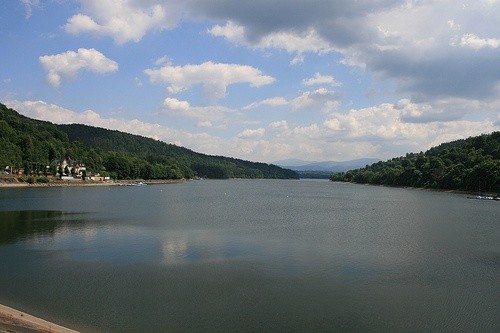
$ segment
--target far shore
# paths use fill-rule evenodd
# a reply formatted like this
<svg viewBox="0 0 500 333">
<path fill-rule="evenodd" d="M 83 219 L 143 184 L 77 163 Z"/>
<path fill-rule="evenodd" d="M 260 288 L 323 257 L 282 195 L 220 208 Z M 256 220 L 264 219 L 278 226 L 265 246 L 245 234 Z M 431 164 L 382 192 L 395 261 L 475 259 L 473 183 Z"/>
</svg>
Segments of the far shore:
<svg viewBox="0 0 500 333">
<path fill-rule="evenodd" d="M 460 194 L 466 194 L 472 196 L 483 196 L 500 197 L 500 193 L 488 192 L 484 192 L 480 193 L 476 191 L 471 191 L 456 189 L 449 189 L 431 188 L 423 187 L 401 186 L 396 186 L 377 184 L 361 183 L 349 182 L 337 181 L 333 181 L 334 183 L 345 184 L 349 184 L 369 186 L 378 186 L 390 188 L 397 188 L 415 190 L 432 191 L 436 192 L 440 192 Z"/>
<path fill-rule="evenodd" d="M 17 178 L 0 178 L 0 188 L 9 188 L 32 187 L 63 187 L 96 186 L 117 186 L 122 185 L 139 183 L 140 182 L 148 185 L 159 184 L 167 184 L 182 183 L 187 181 L 184 179 L 167 179 L 145 180 L 140 179 L 134 180 L 126 180 L 104 181 L 92 181 L 88 180 L 84 181 L 80 180 L 66 180 L 52 179 L 46 183 L 39 182 L 29 183 L 25 181 L 20 180 Z"/>
<path fill-rule="evenodd" d="M 23 312 L 0 304 L 0 332 L 27 332 L 36 333 L 40 332 L 63 333 L 78 333 L 78 331 L 73 330 L 42 319 Z"/>
</svg>

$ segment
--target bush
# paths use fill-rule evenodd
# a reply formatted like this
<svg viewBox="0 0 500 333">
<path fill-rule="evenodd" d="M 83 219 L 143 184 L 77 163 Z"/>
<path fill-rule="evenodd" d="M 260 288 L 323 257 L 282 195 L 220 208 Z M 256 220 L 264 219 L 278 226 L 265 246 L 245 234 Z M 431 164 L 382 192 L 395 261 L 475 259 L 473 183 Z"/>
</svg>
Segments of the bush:
<svg viewBox="0 0 500 333">
<path fill-rule="evenodd" d="M 34 184 L 35 182 L 35 178 L 30 176 L 26 178 L 26 182 L 30 184 Z"/>
<path fill-rule="evenodd" d="M 50 180 L 46 177 L 40 177 L 36 179 L 36 182 L 41 183 L 48 183 L 49 181 Z"/>
</svg>

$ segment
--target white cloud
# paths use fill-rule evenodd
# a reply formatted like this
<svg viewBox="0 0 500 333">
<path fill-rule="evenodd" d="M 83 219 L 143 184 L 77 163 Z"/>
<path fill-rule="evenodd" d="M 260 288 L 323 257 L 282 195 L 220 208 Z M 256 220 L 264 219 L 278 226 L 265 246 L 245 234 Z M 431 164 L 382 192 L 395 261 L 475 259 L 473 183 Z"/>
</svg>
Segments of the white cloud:
<svg viewBox="0 0 500 333">
<path fill-rule="evenodd" d="M 298 54 L 290 61 L 290 65 L 295 66 L 295 65 L 299 65 L 305 62 L 305 58 L 303 54 Z"/>
<path fill-rule="evenodd" d="M 269 128 L 276 130 L 285 130 L 289 129 L 289 128 L 288 124 L 286 120 L 282 120 L 280 121 L 276 121 L 272 122 L 269 124 Z"/>
<path fill-rule="evenodd" d="M 113 38 L 117 44 L 122 44 L 131 41 L 138 42 L 149 30 L 160 30 L 172 28 L 176 25 L 180 17 L 181 10 L 180 5 L 177 1 L 155 1 L 139 2 L 132 0 L 113 0 L 109 1 L 95 0 L 81 0 L 84 14 L 80 13 L 69 18 L 64 28 L 66 32 L 75 35 L 86 33 L 99 36 L 109 36 Z"/>
<path fill-rule="evenodd" d="M 237 135 L 238 138 L 247 139 L 257 139 L 262 138 L 265 134 L 265 129 L 263 128 L 259 128 L 257 129 L 246 129 L 242 132 Z"/>
<path fill-rule="evenodd" d="M 351 110 L 346 113 L 337 113 L 331 114 L 330 118 L 324 122 L 324 126 L 337 136 L 344 138 L 345 142 L 351 139 L 360 139 L 384 141 L 386 145 L 404 145 L 408 152 L 415 151 L 411 148 L 430 148 L 430 146 L 457 139 L 484 133 L 488 133 L 498 129 L 494 124 L 494 120 L 470 121 L 465 120 L 418 122 L 406 122 L 407 117 L 420 117 L 423 113 L 432 110 L 432 106 L 427 104 L 414 104 L 407 100 L 402 100 L 395 104 L 383 104 L 373 107 Z"/>
<path fill-rule="evenodd" d="M 39 7 L 40 5 L 40 0 L 21 0 L 21 2 L 23 5 L 25 9 L 25 15 L 26 19 L 28 19 L 32 16 L 33 12 L 33 7 Z"/>
<path fill-rule="evenodd" d="M 168 65 L 164 66 L 159 69 L 147 69 L 144 71 L 149 77 L 152 83 L 164 82 L 169 84 L 167 88 L 170 93 L 174 94 L 190 88 L 194 85 L 199 84 L 203 84 L 207 95 L 217 98 L 221 98 L 225 96 L 227 87 L 232 84 L 241 83 L 248 83 L 253 87 L 259 87 L 273 83 L 275 80 L 273 77 L 265 75 L 258 69 L 250 66 L 244 65 L 206 62 L 199 65 L 172 66 Z"/>
<path fill-rule="evenodd" d="M 314 28 L 310 28 L 300 33 L 288 32 L 276 32 L 268 35 L 261 39 L 258 45 L 259 48 L 270 48 L 283 49 L 291 53 L 296 52 L 300 54 L 307 52 L 322 53 L 332 52 L 332 49 L 327 41 L 320 36 Z"/>
<path fill-rule="evenodd" d="M 290 53 L 298 53 L 291 61 L 290 64 L 295 65 L 302 63 L 304 60 L 304 53 L 308 52 L 319 53 L 327 53 L 333 50 L 327 41 L 321 37 L 315 29 L 311 28 L 301 31 L 283 31 L 273 32 L 261 37 L 258 41 L 250 41 L 249 43 L 245 27 L 237 24 L 229 20 L 225 26 L 216 25 L 207 31 L 214 37 L 223 37 L 230 42 L 258 49 L 283 49 Z"/>
<path fill-rule="evenodd" d="M 468 47 L 477 50 L 488 47 L 490 48 L 494 48 L 495 49 L 500 47 L 500 39 L 492 38 L 481 38 L 477 36 L 474 34 L 466 34 L 464 35 L 463 35 L 460 41 L 460 45 L 464 47 Z"/>
<path fill-rule="evenodd" d="M 252 48 L 285 50 L 295 55 L 290 64 L 302 64 L 306 52 L 322 53 L 335 51 L 342 55 L 341 63 L 351 66 L 358 66 L 370 73 L 397 85 L 397 91 L 408 95 L 419 95 L 423 98 L 448 97 L 496 98 L 499 94 L 495 89 L 500 73 L 500 67 L 494 65 L 500 61 L 499 54 L 489 50 L 500 48 L 500 27 L 498 20 L 500 1 L 487 0 L 481 1 L 450 0 L 428 1 L 387 0 L 373 1 L 342 1 L 318 0 L 312 5 L 307 1 L 263 1 L 248 3 L 223 1 L 217 2 L 197 0 L 187 7 L 199 17 L 217 20 L 226 20 L 226 24 L 213 27 L 209 32 L 214 36 L 223 37 L 234 43 Z"/>
<path fill-rule="evenodd" d="M 319 109 L 323 111 L 330 111 L 332 107 L 337 107 L 340 100 L 340 94 L 336 92 L 323 88 L 316 89 L 318 90 L 304 92 L 302 95 L 295 98 L 290 102 L 291 105 L 294 110 L 304 110 Z"/>
<path fill-rule="evenodd" d="M 180 111 L 188 111 L 190 107 L 190 104 L 186 101 L 181 101 L 174 98 L 166 98 L 163 103 L 163 107 L 167 110 Z"/>
<path fill-rule="evenodd" d="M 86 32 L 99 33 L 101 28 L 92 18 L 86 15 L 78 14 L 68 19 L 68 21 L 65 27 L 65 31 L 70 34 L 77 35 L 84 31 Z"/>
<path fill-rule="evenodd" d="M 213 126 L 212 122 L 208 121 L 200 121 L 199 123 L 198 121 L 197 127 L 202 128 L 209 128 Z"/>
<path fill-rule="evenodd" d="M 88 49 L 80 48 L 77 52 L 69 51 L 54 55 L 39 56 L 39 60 L 46 73 L 47 81 L 55 88 L 59 88 L 62 78 L 75 78 L 80 70 L 85 70 L 97 73 L 101 73 L 114 72 L 118 70 L 118 64 L 114 61 L 105 57 L 103 54 L 94 49 Z"/>
<path fill-rule="evenodd" d="M 166 98 L 163 103 L 160 114 L 167 114 L 173 116 L 192 118 L 200 120 L 197 127 L 212 127 L 214 122 L 218 122 L 222 121 L 226 115 L 235 112 L 231 109 L 223 106 L 191 106 L 189 102 L 179 100 L 175 98 Z"/>
<path fill-rule="evenodd" d="M 234 43 L 241 44 L 245 43 L 245 28 L 236 24 L 235 25 L 232 21 L 228 21 L 225 26 L 216 25 L 207 31 L 208 33 L 215 37 L 223 37 Z"/>
<path fill-rule="evenodd" d="M 272 107 L 288 105 L 286 104 L 290 103 L 284 98 L 282 97 L 272 97 L 274 98 L 269 98 L 261 101 L 252 103 L 242 108 L 246 110 L 257 108 L 263 106 L 274 106 Z"/>
<path fill-rule="evenodd" d="M 312 110 L 328 112 L 338 109 L 340 102 L 341 95 L 334 91 L 329 90 L 325 88 L 321 88 L 311 91 L 306 91 L 299 96 L 289 101 L 282 97 L 277 97 L 265 99 L 264 100 L 252 103 L 243 107 L 243 110 L 248 110 L 266 106 L 276 107 L 281 106 L 290 105 L 293 110 Z"/>
<path fill-rule="evenodd" d="M 157 59 L 154 63 L 157 66 L 168 65 L 172 65 L 172 60 L 166 55 Z"/>
<path fill-rule="evenodd" d="M 308 79 L 303 79 L 302 84 L 306 86 L 319 85 L 325 85 L 323 84 L 334 86 L 338 86 L 336 87 L 342 86 L 342 84 L 336 80 L 333 76 L 321 75 L 318 71 L 314 76 Z"/>
</svg>

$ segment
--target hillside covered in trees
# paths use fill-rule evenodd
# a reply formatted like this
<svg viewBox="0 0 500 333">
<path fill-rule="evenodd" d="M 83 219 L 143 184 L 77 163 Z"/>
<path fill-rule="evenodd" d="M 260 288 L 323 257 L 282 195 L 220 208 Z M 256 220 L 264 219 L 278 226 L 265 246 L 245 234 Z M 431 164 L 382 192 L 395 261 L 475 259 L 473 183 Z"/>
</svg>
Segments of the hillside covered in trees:
<svg viewBox="0 0 500 333">
<path fill-rule="evenodd" d="M 39 175 L 54 167 L 54 161 L 68 159 L 81 161 L 89 171 L 103 174 L 120 179 L 175 179 L 199 177 L 214 178 L 274 178 L 278 179 L 299 178 L 294 171 L 263 163 L 256 163 L 227 157 L 206 155 L 194 152 L 188 149 L 152 139 L 131 134 L 83 125 L 58 125 L 28 118 L 0 103 L 0 170 L 9 165 L 13 170 L 22 168 L 25 174 L 34 174 Z"/>
<path fill-rule="evenodd" d="M 395 186 L 422 187 L 436 189 L 449 189 L 476 192 L 500 193 L 500 132 L 493 133 L 442 144 L 425 152 L 407 154 L 403 157 L 394 158 L 384 162 L 379 162 L 363 168 L 349 171 L 344 173 L 332 174 L 329 180 Z"/>
</svg>

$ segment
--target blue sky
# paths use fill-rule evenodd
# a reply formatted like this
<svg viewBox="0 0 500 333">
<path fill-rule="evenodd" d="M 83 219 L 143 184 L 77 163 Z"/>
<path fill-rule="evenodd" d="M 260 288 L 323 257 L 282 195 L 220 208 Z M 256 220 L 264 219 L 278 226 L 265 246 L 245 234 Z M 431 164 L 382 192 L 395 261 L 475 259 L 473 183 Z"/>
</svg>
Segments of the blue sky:
<svg viewBox="0 0 500 333">
<path fill-rule="evenodd" d="M 57 123 L 81 123 L 139 134 L 186 147 L 202 153 L 228 156 L 263 162 L 294 158 L 310 161 L 341 161 L 366 157 L 385 159 L 425 150 L 439 143 L 500 130 L 500 0 L 461 1 L 457 0 L 248 0 L 10 0 L 0 2 L 0 44 L 0 101 L 27 116 Z"/>
</svg>

